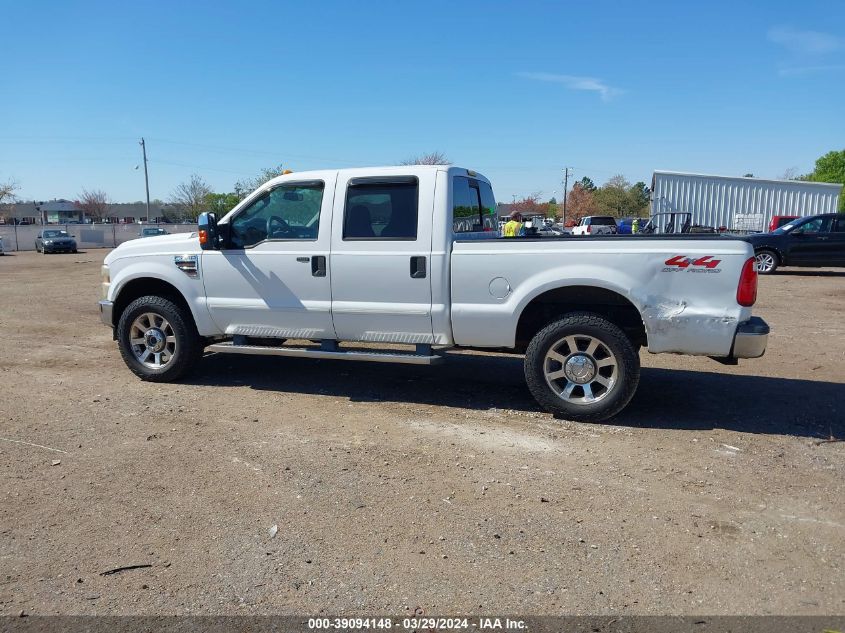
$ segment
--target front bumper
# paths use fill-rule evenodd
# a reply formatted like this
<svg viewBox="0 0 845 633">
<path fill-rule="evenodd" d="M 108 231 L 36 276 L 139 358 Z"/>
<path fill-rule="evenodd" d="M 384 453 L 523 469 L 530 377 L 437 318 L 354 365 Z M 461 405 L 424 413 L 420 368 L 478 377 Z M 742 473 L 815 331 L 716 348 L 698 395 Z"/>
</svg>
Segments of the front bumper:
<svg viewBox="0 0 845 633">
<path fill-rule="evenodd" d="M 99 303 L 99 307 L 101 319 L 103 324 L 113 328 L 114 326 L 112 318 L 113 314 L 113 302 L 105 300 L 101 300 Z"/>
<path fill-rule="evenodd" d="M 739 324 L 736 331 L 732 348 L 731 357 L 736 359 L 743 358 L 757 358 L 763 356 L 766 350 L 768 336 L 770 329 L 766 322 L 759 317 L 751 317 L 749 320 Z"/>
</svg>

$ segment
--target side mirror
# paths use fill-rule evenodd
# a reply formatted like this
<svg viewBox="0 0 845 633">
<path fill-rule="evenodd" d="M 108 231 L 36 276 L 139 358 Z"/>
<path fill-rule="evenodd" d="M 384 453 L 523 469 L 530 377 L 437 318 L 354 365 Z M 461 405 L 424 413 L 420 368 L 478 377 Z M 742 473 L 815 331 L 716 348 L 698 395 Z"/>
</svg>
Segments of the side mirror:
<svg viewBox="0 0 845 633">
<path fill-rule="evenodd" d="M 201 214 L 198 219 L 198 228 L 200 247 L 204 250 L 213 250 L 218 248 L 219 240 L 218 242 L 219 235 L 215 213 L 206 212 Z"/>
</svg>

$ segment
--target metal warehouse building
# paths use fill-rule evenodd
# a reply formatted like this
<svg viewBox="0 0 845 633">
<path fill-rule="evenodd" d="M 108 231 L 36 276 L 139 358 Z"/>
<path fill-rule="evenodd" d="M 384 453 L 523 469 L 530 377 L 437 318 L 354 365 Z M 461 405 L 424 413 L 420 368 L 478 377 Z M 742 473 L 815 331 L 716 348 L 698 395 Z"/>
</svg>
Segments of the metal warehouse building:
<svg viewBox="0 0 845 633">
<path fill-rule="evenodd" d="M 789 180 L 771 180 L 749 177 L 730 177 L 663 171 L 654 171 L 652 183 L 652 214 L 667 212 L 691 212 L 693 224 L 738 231 L 766 231 L 773 215 L 787 215 L 804 216 L 836 212 L 843 185 Z"/>
</svg>

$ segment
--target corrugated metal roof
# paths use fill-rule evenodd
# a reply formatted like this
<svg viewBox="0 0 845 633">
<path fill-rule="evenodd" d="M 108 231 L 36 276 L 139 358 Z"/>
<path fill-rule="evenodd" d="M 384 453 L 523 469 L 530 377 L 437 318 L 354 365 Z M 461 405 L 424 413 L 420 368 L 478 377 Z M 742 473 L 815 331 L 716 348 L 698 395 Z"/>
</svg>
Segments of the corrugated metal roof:
<svg viewBox="0 0 845 633">
<path fill-rule="evenodd" d="M 741 177 L 717 175 L 661 170 L 654 170 L 654 174 L 672 175 L 698 178 L 728 180 L 747 181 L 770 183 L 786 184 L 797 183 L 804 184 L 823 188 L 827 187 L 836 189 L 837 191 L 841 191 L 845 185 L 837 183 L 825 183 L 799 180 L 769 179 L 754 177 Z"/>
</svg>

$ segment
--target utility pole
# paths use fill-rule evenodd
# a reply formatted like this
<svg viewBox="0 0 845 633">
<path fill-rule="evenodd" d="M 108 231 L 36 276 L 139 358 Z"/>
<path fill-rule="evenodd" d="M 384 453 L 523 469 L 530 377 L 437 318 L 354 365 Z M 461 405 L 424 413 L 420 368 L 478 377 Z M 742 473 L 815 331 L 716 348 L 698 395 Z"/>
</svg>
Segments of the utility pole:
<svg viewBox="0 0 845 633">
<path fill-rule="evenodd" d="M 150 221 L 150 210 L 149 187 L 148 177 L 147 158 L 146 154 L 145 141 L 143 136 L 140 141 L 140 144 L 142 148 L 143 161 L 144 165 L 145 185 L 146 189 L 146 203 L 147 223 L 151 222 Z"/>
<path fill-rule="evenodd" d="M 570 168 L 565 166 L 564 173 L 564 180 L 563 199 L 562 218 L 561 222 L 565 227 L 566 217 L 566 209 L 568 193 L 568 177 L 570 174 Z"/>
</svg>

